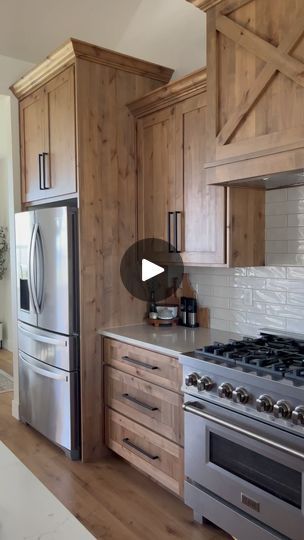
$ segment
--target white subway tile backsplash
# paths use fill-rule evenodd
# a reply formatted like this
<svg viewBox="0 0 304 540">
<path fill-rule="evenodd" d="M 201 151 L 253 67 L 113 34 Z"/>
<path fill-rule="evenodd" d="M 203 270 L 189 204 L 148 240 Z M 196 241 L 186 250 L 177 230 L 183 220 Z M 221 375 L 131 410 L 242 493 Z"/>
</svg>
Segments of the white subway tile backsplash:
<svg viewBox="0 0 304 540">
<path fill-rule="evenodd" d="M 284 317 L 299 319 L 303 319 L 303 309 L 299 307 L 292 306 L 286 305 L 280 305 L 277 304 L 273 305 L 266 305 L 266 313 L 269 315 L 273 315 L 277 316 Z"/>
<path fill-rule="evenodd" d="M 286 330 L 288 331 L 302 333 L 303 335 L 304 331 L 304 319 L 300 320 L 288 319 L 286 321 Z"/>
<path fill-rule="evenodd" d="M 304 199 L 304 186 L 298 186 L 290 188 L 287 190 L 283 190 L 281 191 L 286 191 L 288 200 L 295 200 Z M 273 190 L 276 192 L 282 190 Z"/>
<path fill-rule="evenodd" d="M 266 267 L 237 268 L 233 269 L 221 268 L 189 268 L 190 280 L 198 292 L 198 298 L 200 305 L 209 306 L 211 313 L 211 327 L 222 330 L 227 330 L 245 335 L 252 336 L 258 335 L 260 328 L 266 327 L 288 331 L 304 333 L 304 185 L 292 188 L 268 191 L 266 195 Z"/>
<path fill-rule="evenodd" d="M 230 324 L 228 320 L 219 319 L 211 318 L 210 320 L 210 324 L 211 328 L 218 330 L 230 331 Z"/>
<path fill-rule="evenodd" d="M 246 312 L 237 310 L 230 309 L 215 308 L 211 308 L 211 318 L 220 319 L 230 321 L 242 322 L 246 322 Z"/>
<path fill-rule="evenodd" d="M 265 267 L 248 267 L 247 270 L 247 276 L 250 277 L 256 277 L 267 278 L 271 277 L 276 278 L 285 278 L 286 276 L 286 268 L 281 267 L 272 267 L 269 266 Z"/>
<path fill-rule="evenodd" d="M 286 189 L 275 189 L 277 190 L 272 190 L 266 191 L 266 195 L 265 199 L 267 204 L 280 202 L 287 201 L 288 197 L 288 190 Z M 298 196 L 296 199 L 297 201 L 300 197 L 304 199 L 304 195 L 303 197 Z"/>
<path fill-rule="evenodd" d="M 269 290 L 256 290 L 254 291 L 253 292 L 253 300 L 265 303 L 283 304 L 286 303 L 287 297 L 287 293 L 285 292 L 277 292 Z"/>
<path fill-rule="evenodd" d="M 287 224 L 286 226 L 291 227 L 303 227 L 304 225 L 304 213 L 296 215 L 288 215 Z M 287 217 L 285 216 L 278 216 L 281 217 Z"/>
<path fill-rule="evenodd" d="M 251 312 L 247 312 L 247 322 L 254 325 L 261 327 L 265 327 L 277 329 L 284 329 L 286 325 L 284 319 L 280 317 L 276 316 L 266 315 L 253 313 Z"/>
<path fill-rule="evenodd" d="M 303 316 L 304 318 L 304 293 L 287 293 L 287 304 L 303 306 Z"/>
<path fill-rule="evenodd" d="M 266 252 L 266 264 L 267 266 L 282 265 L 289 266 L 304 265 L 304 254 L 293 254 L 289 253 L 283 254 L 267 254 Z"/>
<path fill-rule="evenodd" d="M 218 297 L 214 296 L 203 295 L 204 303 L 204 305 L 206 305 L 211 308 L 229 308 L 229 298 Z"/>
<path fill-rule="evenodd" d="M 234 277 L 230 278 L 230 285 L 233 287 L 239 287 L 257 289 L 261 289 L 265 288 L 266 284 L 266 280 L 261 278 L 249 277 Z"/>
<path fill-rule="evenodd" d="M 267 213 L 267 209 L 268 207 L 266 206 L 266 213 L 265 217 L 266 225 L 266 229 L 268 228 L 287 227 L 288 225 L 288 216 L 286 215 L 270 215 Z M 304 227 L 304 222 L 303 225 Z M 296 226 L 298 225 L 293 225 Z"/>
<path fill-rule="evenodd" d="M 270 290 L 277 290 L 296 291 L 300 291 L 298 292 L 304 291 L 304 278 L 301 282 L 301 280 L 283 280 L 267 279 L 266 282 L 266 288 Z"/>
<path fill-rule="evenodd" d="M 288 241 L 284 240 L 270 241 L 266 240 L 266 253 L 279 253 L 281 254 L 288 253 Z"/>
<path fill-rule="evenodd" d="M 299 267 L 291 267 L 287 269 L 287 278 L 290 279 L 304 279 L 304 266 L 303 268 Z"/>
</svg>

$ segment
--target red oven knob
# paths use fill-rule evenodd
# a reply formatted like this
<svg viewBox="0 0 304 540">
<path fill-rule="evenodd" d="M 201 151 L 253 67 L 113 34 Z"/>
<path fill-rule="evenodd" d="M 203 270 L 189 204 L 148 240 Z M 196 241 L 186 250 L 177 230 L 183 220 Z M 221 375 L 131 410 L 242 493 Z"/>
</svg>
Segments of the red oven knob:
<svg viewBox="0 0 304 540">
<path fill-rule="evenodd" d="M 224 398 L 231 399 L 232 395 L 233 389 L 232 385 L 228 383 L 222 383 L 218 388 L 218 394 L 220 398 Z"/>
</svg>

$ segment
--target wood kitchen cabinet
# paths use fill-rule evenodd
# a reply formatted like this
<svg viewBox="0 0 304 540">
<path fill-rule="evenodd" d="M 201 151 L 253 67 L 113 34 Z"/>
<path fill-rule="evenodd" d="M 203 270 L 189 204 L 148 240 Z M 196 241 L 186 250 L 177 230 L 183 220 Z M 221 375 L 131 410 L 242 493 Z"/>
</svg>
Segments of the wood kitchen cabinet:
<svg viewBox="0 0 304 540">
<path fill-rule="evenodd" d="M 126 104 L 167 83 L 173 74 L 171 69 L 130 57 L 71 38 L 61 47 L 49 55 L 47 59 L 14 84 L 12 90 L 19 100 L 20 106 L 22 185 L 22 199 L 26 206 L 50 203 L 64 204 L 67 198 L 73 199 L 71 203 L 77 205 L 79 261 L 80 329 L 80 377 L 82 457 L 84 461 L 98 460 L 106 450 L 104 438 L 103 379 L 100 338 L 96 331 L 100 328 L 140 323 L 147 307 L 127 291 L 120 278 L 120 262 L 124 253 L 136 240 L 136 202 L 135 121 Z M 39 153 L 42 167 L 43 153 L 47 175 L 39 177 Z"/>
<path fill-rule="evenodd" d="M 27 204 L 55 197 L 66 196 L 77 192 L 76 163 L 76 149 L 74 79 L 74 67 L 71 66 L 20 102 L 20 127 L 22 202 Z"/>
<path fill-rule="evenodd" d="M 249 178 L 256 177 L 256 184 L 274 187 L 304 182 L 300 174 L 304 166 L 304 118 L 303 114 L 304 96 L 304 3 L 296 0 L 187 0 L 207 12 L 207 61 L 208 71 L 207 92 L 208 108 L 207 112 L 208 142 L 206 149 L 206 162 L 207 182 L 214 184 L 223 184 L 236 181 L 239 185 L 245 185 Z M 287 171 L 284 176 L 274 178 L 272 185 L 266 176 Z"/>
<path fill-rule="evenodd" d="M 137 119 L 138 197 L 138 230 L 139 238 L 154 237 L 170 242 L 176 250 L 181 252 L 184 264 L 198 266 L 202 265 L 257 266 L 264 265 L 265 251 L 264 231 L 265 195 L 261 189 L 224 188 L 219 186 L 208 186 L 206 177 L 205 166 L 208 135 L 207 125 L 206 70 L 201 70 L 167 85 L 130 104 L 129 107 Z"/>
<path fill-rule="evenodd" d="M 113 339 L 103 338 L 103 354 L 105 394 L 106 440 L 108 447 L 121 456 L 138 469 L 179 496 L 183 496 L 184 472 L 184 415 L 182 407 L 183 397 L 180 391 L 182 383 L 182 368 L 177 358 L 168 356 L 140 347 L 132 345 Z"/>
</svg>

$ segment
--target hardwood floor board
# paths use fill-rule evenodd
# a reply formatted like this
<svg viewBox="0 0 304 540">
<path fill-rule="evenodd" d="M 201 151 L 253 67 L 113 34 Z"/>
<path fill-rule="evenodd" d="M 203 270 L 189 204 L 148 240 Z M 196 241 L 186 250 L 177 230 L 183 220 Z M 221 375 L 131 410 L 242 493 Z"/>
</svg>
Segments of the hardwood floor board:
<svg viewBox="0 0 304 540">
<path fill-rule="evenodd" d="M 15 420 L 11 415 L 11 407 L 12 393 L 0 394 L 0 439 L 32 472 L 83 524 L 97 539 L 108 540 L 156 540 L 222 540 L 230 537 L 212 526 L 201 526 L 193 522 L 191 510 L 181 501 L 135 470 L 117 456 L 112 455 L 97 463 L 70 462 L 65 456 L 63 452 L 29 427 Z"/>
<path fill-rule="evenodd" d="M 12 353 L 4 349 L 0 349 L 0 369 L 1 369 L 11 375 L 13 375 L 13 357 Z"/>
</svg>

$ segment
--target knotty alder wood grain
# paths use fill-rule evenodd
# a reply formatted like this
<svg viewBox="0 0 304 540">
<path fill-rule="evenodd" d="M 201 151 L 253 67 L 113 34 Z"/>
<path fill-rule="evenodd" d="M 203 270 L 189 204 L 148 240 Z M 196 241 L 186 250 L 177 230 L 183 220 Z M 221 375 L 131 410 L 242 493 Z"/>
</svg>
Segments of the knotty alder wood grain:
<svg viewBox="0 0 304 540">
<path fill-rule="evenodd" d="M 112 339 L 104 338 L 104 362 L 108 365 L 129 374 L 140 378 L 173 391 L 180 392 L 182 381 L 182 367 L 177 358 L 167 356 L 139 347 L 120 342 Z"/>
<path fill-rule="evenodd" d="M 101 344 L 101 339 L 96 333 L 98 328 L 142 322 L 146 306 L 127 292 L 120 279 L 120 261 L 125 251 L 136 239 L 136 174 L 135 151 L 135 122 L 126 105 L 131 100 L 158 86 L 160 83 L 153 79 L 81 59 L 76 60 L 76 82 L 78 129 L 79 206 L 80 272 L 80 296 L 81 340 L 81 377 L 83 454 L 86 459 L 99 459 L 103 446 L 103 414 Z"/>
<path fill-rule="evenodd" d="M 184 442 L 183 435 L 183 411 L 182 407 L 183 399 L 181 395 L 162 388 L 151 383 L 132 376 L 108 366 L 105 369 L 106 386 L 105 384 L 106 398 L 106 403 L 109 407 L 169 439 L 183 446 Z"/>
<path fill-rule="evenodd" d="M 201 70 L 191 74 L 185 78 L 171 83 L 130 104 L 129 107 L 137 118 L 138 182 L 138 228 L 140 237 L 159 237 L 169 241 L 168 226 L 168 211 L 179 211 L 182 215 L 180 233 L 181 255 L 185 264 L 198 266 L 209 265 L 249 266 L 263 265 L 265 256 L 264 223 L 265 202 L 263 192 L 252 189 L 244 196 L 240 191 L 230 192 L 219 186 L 208 186 L 207 177 L 205 168 L 207 148 L 209 144 L 210 116 L 207 111 L 206 88 L 206 70 Z M 252 203 L 248 203 L 248 196 Z M 212 98 L 217 101 L 216 95 Z"/>
<path fill-rule="evenodd" d="M 106 540 L 114 539 L 133 540 L 168 540 L 169 537 L 177 540 L 217 540 L 231 538 L 212 526 L 201 526 L 193 522 L 191 510 L 184 505 L 182 501 L 136 471 L 120 458 L 113 456 L 104 459 L 97 463 L 84 464 L 79 462 L 69 462 L 61 451 L 32 429 L 20 423 L 11 416 L 11 393 L 0 394 L 0 439 L 32 472 L 90 531 L 97 539 Z"/>
<path fill-rule="evenodd" d="M 298 0 L 266 0 L 224 0 L 202 3 L 201 8 L 207 10 L 207 64 L 213 67 L 209 74 L 207 85 L 207 126 L 209 137 L 206 153 L 207 182 L 225 184 L 226 182 L 257 176 L 266 176 L 271 173 L 295 170 L 304 167 L 304 115 L 302 114 L 304 102 L 304 3 Z"/>
</svg>

